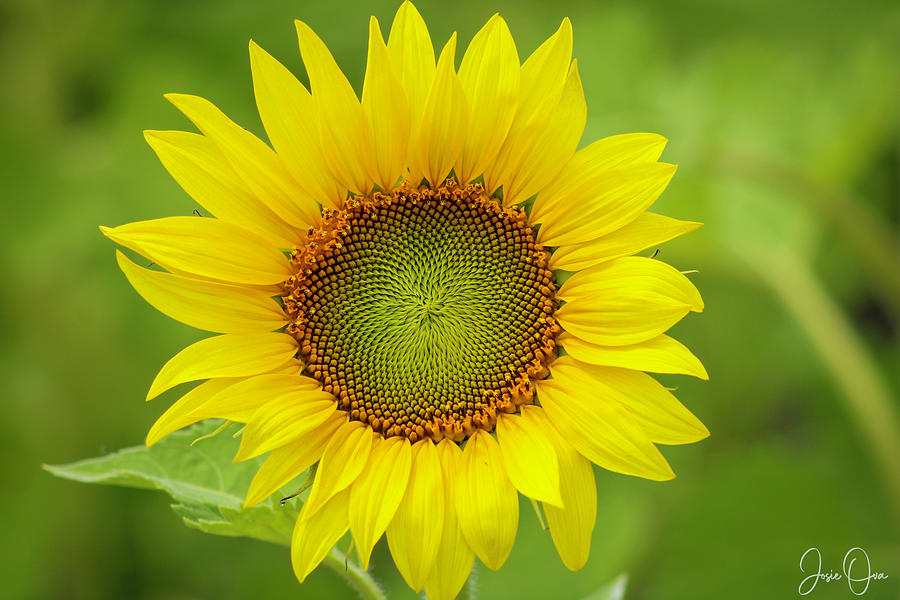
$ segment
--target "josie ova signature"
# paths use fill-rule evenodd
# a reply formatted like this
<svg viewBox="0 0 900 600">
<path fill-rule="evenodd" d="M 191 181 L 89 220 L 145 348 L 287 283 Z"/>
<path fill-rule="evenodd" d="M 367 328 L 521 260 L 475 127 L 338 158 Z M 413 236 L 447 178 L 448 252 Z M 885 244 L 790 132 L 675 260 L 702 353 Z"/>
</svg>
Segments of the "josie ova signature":
<svg viewBox="0 0 900 600">
<path fill-rule="evenodd" d="M 865 550 L 859 547 L 851 548 L 844 556 L 841 573 L 831 570 L 822 571 L 822 557 L 820 551 L 814 547 L 805 551 L 800 560 L 800 570 L 804 573 L 811 573 L 802 580 L 798 589 L 799 595 L 807 595 L 811 593 L 819 582 L 828 583 L 839 580 L 845 580 L 852 594 L 860 596 L 866 593 L 871 582 L 887 579 L 888 575 L 881 572 L 873 572 L 869 558 Z"/>
</svg>

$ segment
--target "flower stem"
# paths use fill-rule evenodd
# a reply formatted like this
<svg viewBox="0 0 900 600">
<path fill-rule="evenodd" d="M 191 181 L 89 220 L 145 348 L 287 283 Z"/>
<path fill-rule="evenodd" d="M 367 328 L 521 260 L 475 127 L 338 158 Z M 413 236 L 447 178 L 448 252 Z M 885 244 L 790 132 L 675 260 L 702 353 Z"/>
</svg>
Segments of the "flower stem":
<svg viewBox="0 0 900 600">
<path fill-rule="evenodd" d="M 335 547 L 325 556 L 323 563 L 343 577 L 351 587 L 355 588 L 363 600 L 387 600 L 386 595 L 372 576 L 358 565 L 348 560 L 348 556 L 343 553 Z"/>
<path fill-rule="evenodd" d="M 477 576 L 474 564 L 471 572 L 456 600 L 476 600 L 478 595 Z"/>
</svg>

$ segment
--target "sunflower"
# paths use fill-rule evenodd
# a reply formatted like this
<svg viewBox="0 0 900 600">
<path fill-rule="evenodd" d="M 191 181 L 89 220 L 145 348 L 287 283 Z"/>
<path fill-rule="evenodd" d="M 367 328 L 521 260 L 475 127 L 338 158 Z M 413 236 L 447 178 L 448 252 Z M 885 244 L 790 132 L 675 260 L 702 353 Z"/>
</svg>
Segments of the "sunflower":
<svg viewBox="0 0 900 600">
<path fill-rule="evenodd" d="M 478 557 L 489 569 L 500 569 L 515 542 L 521 493 L 541 506 L 562 563 L 574 571 L 586 563 L 597 508 L 593 463 L 611 471 L 661 481 L 675 476 L 656 444 L 686 444 L 708 436 L 707 428 L 647 372 L 708 376 L 689 349 L 663 333 L 690 311 L 702 311 L 701 295 L 681 271 L 651 257 L 633 255 L 700 226 L 645 211 L 665 189 L 676 167 L 659 161 L 666 139 L 645 132 L 603 138 L 577 151 L 587 116 L 568 20 L 522 64 L 506 22 L 497 14 L 473 37 L 457 70 L 455 33 L 436 58 L 426 25 L 412 4 L 405 2 L 396 13 L 386 44 L 376 18 L 370 20 L 367 67 L 360 100 L 322 41 L 304 22 L 295 22 L 311 91 L 258 45 L 249 43 L 255 101 L 271 147 L 198 96 L 171 94 L 166 96 L 201 132 L 147 131 L 145 137 L 168 171 L 209 216 L 177 216 L 100 229 L 111 239 L 163 268 L 142 268 L 117 251 L 119 265 L 136 291 L 161 312 L 190 326 L 220 334 L 188 346 L 164 365 L 149 389 L 148 400 L 181 383 L 202 381 L 161 416 L 147 435 L 148 445 L 191 423 L 214 417 L 244 424 L 236 462 L 268 454 L 247 491 L 246 506 L 259 503 L 315 464 L 315 477 L 294 529 L 290 556 L 301 582 L 349 529 L 363 567 L 383 534 L 397 567 L 410 586 L 436 600 L 455 597 Z"/>
</svg>

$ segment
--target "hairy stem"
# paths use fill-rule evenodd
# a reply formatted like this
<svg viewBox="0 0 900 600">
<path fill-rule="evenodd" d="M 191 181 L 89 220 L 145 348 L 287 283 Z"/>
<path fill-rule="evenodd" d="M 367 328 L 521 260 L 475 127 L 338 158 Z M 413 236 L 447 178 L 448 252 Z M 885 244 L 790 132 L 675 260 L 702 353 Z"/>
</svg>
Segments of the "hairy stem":
<svg viewBox="0 0 900 600">
<path fill-rule="evenodd" d="M 476 600 L 478 595 L 477 576 L 474 564 L 473 568 L 465 584 L 457 597 L 457 600 Z"/>
<path fill-rule="evenodd" d="M 349 560 L 347 556 L 335 547 L 324 558 L 323 563 L 332 569 L 346 580 L 349 585 L 355 589 L 363 600 L 387 600 L 386 595 L 372 576 L 358 565 Z"/>
</svg>

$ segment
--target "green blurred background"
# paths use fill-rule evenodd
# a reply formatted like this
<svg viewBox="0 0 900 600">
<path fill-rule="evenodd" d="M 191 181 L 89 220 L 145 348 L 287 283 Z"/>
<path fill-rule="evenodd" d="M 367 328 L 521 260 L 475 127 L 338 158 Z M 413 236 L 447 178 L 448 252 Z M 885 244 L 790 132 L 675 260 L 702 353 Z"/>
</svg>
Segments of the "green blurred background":
<svg viewBox="0 0 900 600">
<path fill-rule="evenodd" d="M 655 211 L 705 223 L 701 231 L 662 247 L 662 258 L 693 274 L 708 304 L 705 314 L 689 317 L 673 330 L 706 362 L 711 381 L 664 377 L 713 433 L 701 444 L 663 449 L 680 477 L 663 485 L 598 471 L 599 511 L 590 562 L 579 573 L 566 572 L 526 502 L 515 549 L 502 571 L 478 570 L 481 598 L 581 598 L 625 570 L 632 575 L 628 599 L 797 598 L 800 556 L 809 546 L 821 548 L 825 568 L 840 570 L 844 552 L 860 545 L 889 580 L 872 583 L 865 598 L 900 598 L 900 460 L 898 426 L 900 283 L 897 236 L 900 205 L 900 3 L 878 2 L 688 1 L 418 2 L 437 45 L 456 29 L 465 43 L 495 10 L 508 20 L 523 59 L 569 15 L 590 112 L 584 142 L 615 133 L 653 130 L 671 139 L 663 158 L 681 167 Z M 170 90 L 208 96 L 239 123 L 258 133 L 246 51 L 250 36 L 304 79 L 291 20 L 303 18 L 324 38 L 358 90 L 362 84 L 369 14 L 377 15 L 386 33 L 398 2 L 87 1 L 5 0 L 0 4 L 0 157 L 2 161 L 0 396 L 2 400 L 0 597 L 18 599 L 354 598 L 354 592 L 324 568 L 298 588 L 285 549 L 250 540 L 212 537 L 183 527 L 161 494 L 54 480 L 40 463 L 63 463 L 138 443 L 175 394 L 144 404 L 144 394 L 158 367 L 185 345 L 204 336 L 157 313 L 134 293 L 116 267 L 112 247 L 96 227 L 190 212 L 195 206 L 168 176 L 141 137 L 141 129 L 183 129 L 191 126 L 161 96 Z M 383 543 L 375 550 L 375 572 L 395 598 L 413 598 L 393 568 Z M 843 582 L 819 585 L 809 598 L 851 598 Z"/>
</svg>

